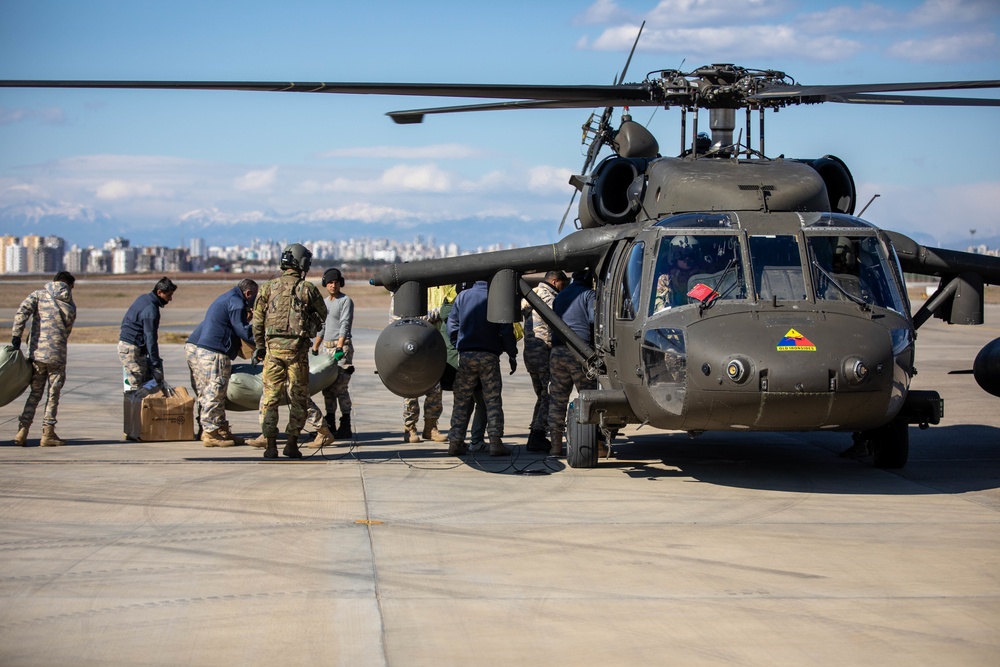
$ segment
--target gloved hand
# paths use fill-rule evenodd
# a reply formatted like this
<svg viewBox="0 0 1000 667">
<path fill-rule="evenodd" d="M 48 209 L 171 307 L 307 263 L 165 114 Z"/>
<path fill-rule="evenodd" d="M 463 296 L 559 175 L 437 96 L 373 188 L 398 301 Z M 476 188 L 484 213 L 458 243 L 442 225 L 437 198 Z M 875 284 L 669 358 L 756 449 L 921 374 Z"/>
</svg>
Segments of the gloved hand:
<svg viewBox="0 0 1000 667">
<path fill-rule="evenodd" d="M 516 357 L 510 357 L 509 359 L 510 371 L 510 375 L 514 374 L 517 368 L 517 361 Z"/>
<path fill-rule="evenodd" d="M 314 348 L 312 348 L 311 351 L 312 356 L 318 356 L 319 352 L 318 349 Z"/>
<path fill-rule="evenodd" d="M 158 364 L 154 364 L 151 369 L 153 378 L 157 384 L 162 386 L 164 383 L 164 378 L 162 366 L 162 362 Z"/>
<path fill-rule="evenodd" d="M 21 337 L 17 336 L 12 336 L 11 343 L 12 347 L 16 350 L 19 350 L 22 341 Z"/>
<path fill-rule="evenodd" d="M 339 361 L 347 355 L 342 348 L 336 348 L 333 356 L 335 361 Z"/>
<path fill-rule="evenodd" d="M 252 362 L 255 366 L 258 363 L 262 363 L 265 357 L 266 353 L 266 348 L 257 348 L 254 352 L 252 358 Z"/>
</svg>

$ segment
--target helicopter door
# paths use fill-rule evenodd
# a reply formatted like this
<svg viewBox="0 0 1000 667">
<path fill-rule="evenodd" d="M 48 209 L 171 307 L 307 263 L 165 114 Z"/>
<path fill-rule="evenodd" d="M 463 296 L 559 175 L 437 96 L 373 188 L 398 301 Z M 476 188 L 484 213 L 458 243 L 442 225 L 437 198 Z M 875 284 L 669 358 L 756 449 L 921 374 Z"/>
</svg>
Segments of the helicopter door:
<svg viewBox="0 0 1000 667">
<path fill-rule="evenodd" d="M 610 330 L 614 332 L 614 338 L 609 341 L 609 350 L 617 363 L 611 365 L 619 381 L 624 384 L 638 384 L 641 378 L 638 347 L 635 343 L 640 322 L 645 320 L 639 313 L 642 306 L 642 276 L 645 253 L 645 244 L 640 241 L 625 247 L 618 261 L 622 265 L 617 280 L 609 319 L 613 322 Z"/>
</svg>

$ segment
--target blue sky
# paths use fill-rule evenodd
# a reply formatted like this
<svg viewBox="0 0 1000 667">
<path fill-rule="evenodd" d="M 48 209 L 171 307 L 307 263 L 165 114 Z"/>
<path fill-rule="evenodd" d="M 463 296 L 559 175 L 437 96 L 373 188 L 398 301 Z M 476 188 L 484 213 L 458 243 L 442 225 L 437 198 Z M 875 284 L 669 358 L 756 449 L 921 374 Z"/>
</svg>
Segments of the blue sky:
<svg viewBox="0 0 1000 667">
<path fill-rule="evenodd" d="M 422 125 L 396 126 L 384 112 L 465 102 L 447 99 L 231 92 L 46 90 L 0 89 L 0 231 L 17 234 L 59 228 L 72 243 L 97 243 L 114 230 L 141 244 L 203 236 L 214 242 L 248 242 L 251 235 L 295 240 L 432 233 L 437 241 L 551 243 L 572 190 L 566 181 L 584 162 L 580 128 L 589 109 L 489 112 L 430 117 Z M 640 81 L 648 71 L 720 62 L 782 70 L 803 84 L 1000 79 L 1000 4 L 993 0 L 931 0 L 924 2 L 797 2 L 789 0 L 599 0 L 592 2 L 322 2 L 309 0 L 218 2 L 0 0 L 0 78 L 350 81 L 568 84 L 611 83 L 622 67 L 640 21 L 648 22 L 626 80 Z M 862 205 L 875 193 L 882 195 L 865 216 L 880 225 L 943 242 L 1000 235 L 999 108 L 892 108 L 827 104 L 786 109 L 768 118 L 767 152 L 803 158 L 837 154 L 853 171 Z M 633 113 L 657 135 L 665 156 L 679 152 L 678 112 L 645 108 Z M 975 91 L 972 96 L 998 97 L 997 91 Z"/>
</svg>

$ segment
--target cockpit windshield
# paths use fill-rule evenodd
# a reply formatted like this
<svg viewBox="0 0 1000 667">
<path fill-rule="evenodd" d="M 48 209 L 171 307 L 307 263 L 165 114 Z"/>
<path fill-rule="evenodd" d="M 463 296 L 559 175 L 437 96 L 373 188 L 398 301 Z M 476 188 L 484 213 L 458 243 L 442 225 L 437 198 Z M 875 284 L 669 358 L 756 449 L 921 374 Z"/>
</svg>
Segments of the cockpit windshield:
<svg viewBox="0 0 1000 667">
<path fill-rule="evenodd" d="M 691 235 L 680 234 L 662 236 L 659 241 L 649 306 L 649 315 L 674 307 L 696 303 L 708 308 L 719 300 L 746 298 L 746 294 L 739 238 L 735 235 Z"/>
<path fill-rule="evenodd" d="M 891 270 L 885 252 L 876 236 L 807 236 L 812 271 L 817 300 L 843 300 L 854 301 L 862 305 L 873 305 L 893 310 L 900 313 L 905 313 L 904 300 Z"/>
</svg>

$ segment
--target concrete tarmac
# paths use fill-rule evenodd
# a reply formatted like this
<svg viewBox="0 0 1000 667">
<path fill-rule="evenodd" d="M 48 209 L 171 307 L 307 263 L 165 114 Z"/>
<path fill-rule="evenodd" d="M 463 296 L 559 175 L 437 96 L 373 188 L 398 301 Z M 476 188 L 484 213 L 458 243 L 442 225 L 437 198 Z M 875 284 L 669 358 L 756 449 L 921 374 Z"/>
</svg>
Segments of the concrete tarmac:
<svg viewBox="0 0 1000 667">
<path fill-rule="evenodd" d="M 208 449 L 196 442 L 130 443 L 121 440 L 121 372 L 113 345 L 72 344 L 57 430 L 70 446 L 39 449 L 40 417 L 26 449 L 10 446 L 24 397 L 0 409 L 0 600 L 0 665 L 551 665 L 997 665 L 1000 660 L 1000 401 L 982 391 L 966 371 L 984 343 L 1000 335 L 1000 308 L 989 307 L 984 327 L 949 327 L 934 319 L 919 330 L 917 388 L 936 388 L 947 400 L 944 423 L 924 431 L 911 427 L 910 463 L 898 472 L 875 469 L 869 460 L 839 458 L 851 437 L 838 433 L 704 434 L 700 438 L 628 427 L 614 443 L 614 456 L 591 470 L 568 469 L 563 461 L 524 450 L 533 397 L 526 372 L 504 377 L 508 444 L 518 445 L 511 458 L 449 457 L 442 443 L 401 444 L 401 400 L 384 389 L 374 372 L 372 350 L 386 313 L 360 312 L 355 326 L 358 371 L 351 380 L 356 441 L 325 449 L 299 462 L 262 460 L 260 449 Z M 168 382 L 187 385 L 182 345 L 164 346 Z M 257 435 L 256 412 L 229 413 L 237 432 Z M 165 308 L 165 318 L 189 316 Z"/>
</svg>

